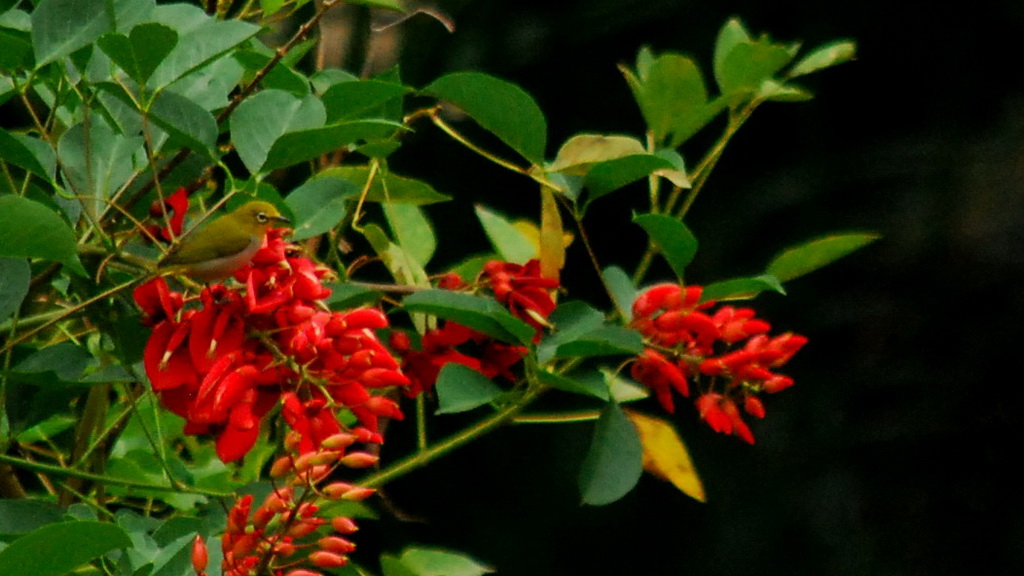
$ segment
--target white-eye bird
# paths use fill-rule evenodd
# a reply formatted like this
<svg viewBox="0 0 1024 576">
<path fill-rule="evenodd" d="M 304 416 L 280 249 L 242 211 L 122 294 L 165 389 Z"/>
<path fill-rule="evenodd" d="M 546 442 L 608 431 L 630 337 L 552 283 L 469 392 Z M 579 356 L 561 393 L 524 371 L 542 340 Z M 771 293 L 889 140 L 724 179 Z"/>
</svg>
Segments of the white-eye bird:
<svg viewBox="0 0 1024 576">
<path fill-rule="evenodd" d="M 218 217 L 211 222 L 186 236 L 178 247 L 160 261 L 158 267 L 159 272 L 183 273 L 201 282 L 208 282 L 229 277 L 236 271 L 249 263 L 262 244 L 268 229 L 291 222 L 283 217 L 274 205 L 264 201 L 251 201 L 231 212 Z"/>
</svg>

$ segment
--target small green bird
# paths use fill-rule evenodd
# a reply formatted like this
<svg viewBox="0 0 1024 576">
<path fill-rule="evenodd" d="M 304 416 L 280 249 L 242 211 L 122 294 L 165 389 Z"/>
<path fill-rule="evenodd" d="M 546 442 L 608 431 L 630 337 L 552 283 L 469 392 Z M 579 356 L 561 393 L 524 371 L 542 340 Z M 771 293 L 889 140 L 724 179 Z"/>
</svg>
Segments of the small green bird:
<svg viewBox="0 0 1024 576">
<path fill-rule="evenodd" d="M 202 282 L 208 282 L 229 277 L 237 270 L 250 263 L 252 258 L 261 246 L 267 231 L 276 225 L 291 223 L 288 219 L 283 217 L 274 205 L 263 201 L 251 201 L 229 213 L 218 217 L 207 225 L 185 237 L 178 247 L 159 262 L 158 267 L 159 272 L 180 272 Z"/>
</svg>

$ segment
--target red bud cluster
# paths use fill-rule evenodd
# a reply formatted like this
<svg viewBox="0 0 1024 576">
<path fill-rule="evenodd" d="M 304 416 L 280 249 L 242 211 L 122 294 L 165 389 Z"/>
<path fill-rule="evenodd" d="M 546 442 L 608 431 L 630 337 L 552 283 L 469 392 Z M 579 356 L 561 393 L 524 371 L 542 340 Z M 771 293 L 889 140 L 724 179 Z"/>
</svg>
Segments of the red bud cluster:
<svg viewBox="0 0 1024 576">
<path fill-rule="evenodd" d="M 300 434 L 299 450 L 310 451 L 326 437 L 341 431 L 334 412 L 343 407 L 352 411 L 375 443 L 381 440 L 377 432 L 377 417 L 402 418 L 396 402 L 382 395 L 372 395 L 369 390 L 406 386 L 409 382 L 388 350 L 378 340 L 374 331 L 389 324 L 381 311 L 367 308 L 343 312 L 328 311 L 321 301 L 331 293 L 320 281 L 329 271 L 297 253 L 297 247 L 283 241 L 282 230 L 271 230 L 251 264 L 234 273 L 245 288 L 232 288 L 216 283 L 205 288 L 196 302 L 187 303 L 181 294 L 171 291 L 163 277 L 136 288 L 134 296 L 153 332 L 144 351 L 144 365 L 153 388 L 167 408 L 186 419 L 186 434 L 216 434 L 218 455 L 226 462 L 243 457 L 256 442 L 261 420 L 283 397 L 285 421 Z"/>
<path fill-rule="evenodd" d="M 632 326 L 641 332 L 650 346 L 632 362 L 631 374 L 635 379 L 649 387 L 667 412 L 674 412 L 672 390 L 689 397 L 690 383 L 702 376 L 711 377 L 698 380 L 703 384 L 696 405 L 701 417 L 717 432 L 733 434 L 750 443 L 754 443 L 753 434 L 740 415 L 739 404 L 748 415 L 763 419 L 766 410 L 757 394 L 778 392 L 794 384 L 790 377 L 774 373 L 774 369 L 784 365 L 808 341 L 805 337 L 790 333 L 769 337 L 770 324 L 755 317 L 753 309 L 723 306 L 713 313 L 707 312 L 714 302 L 701 302 L 702 288 L 698 286 L 683 287 L 669 283 L 653 286 L 639 295 L 634 302 Z"/>
<path fill-rule="evenodd" d="M 452 361 L 471 368 L 491 379 L 501 376 L 509 380 L 516 379 L 511 370 L 527 353 L 526 347 L 499 342 L 486 335 L 454 322 L 445 321 L 438 328 L 429 330 L 422 336 L 420 350 L 415 350 L 408 335 L 401 332 L 392 333 L 390 346 L 403 360 L 402 370 L 409 378 L 411 383 L 405 390 L 407 395 L 414 396 L 433 388 L 442 367 Z M 498 301 L 506 306 L 512 314 L 534 327 L 536 331 L 535 341 L 539 339 L 542 329 L 556 305 L 550 293 L 560 285 L 557 280 L 541 277 L 539 261 L 532 260 L 523 265 L 491 260 L 485 264 L 478 280 L 479 284 L 491 290 Z M 439 289 L 460 290 L 468 287 L 456 274 L 449 274 L 442 277 L 438 283 Z"/>
</svg>

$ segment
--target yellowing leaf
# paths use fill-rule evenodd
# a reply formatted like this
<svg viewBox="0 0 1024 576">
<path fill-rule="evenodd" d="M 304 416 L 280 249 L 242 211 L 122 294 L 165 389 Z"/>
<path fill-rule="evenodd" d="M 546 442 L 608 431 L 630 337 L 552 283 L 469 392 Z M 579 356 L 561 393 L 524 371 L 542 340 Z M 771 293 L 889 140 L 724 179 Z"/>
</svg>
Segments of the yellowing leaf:
<svg viewBox="0 0 1024 576">
<path fill-rule="evenodd" d="M 548 167 L 549 171 L 581 176 L 585 174 L 594 163 L 615 159 L 636 154 L 644 154 L 646 150 L 641 142 L 634 138 L 626 136 L 591 134 L 579 134 L 571 138 L 561 147 L 553 163 Z"/>
<path fill-rule="evenodd" d="M 518 220 L 511 223 L 512 227 L 522 235 L 536 249 L 538 257 L 540 253 L 540 228 L 534 223 L 528 220 Z M 574 239 L 574 235 L 569 231 L 564 231 L 562 239 L 562 245 L 567 248 L 571 244 Z"/>
<path fill-rule="evenodd" d="M 541 188 L 541 213 L 540 246 L 540 264 L 542 277 L 552 279 L 559 279 L 559 274 L 565 263 L 564 229 L 556 199 L 552 190 L 548 188 Z"/>
<path fill-rule="evenodd" d="M 687 495 L 701 502 L 705 502 L 706 498 L 703 486 L 684 443 L 670 423 L 660 419 L 629 410 L 623 410 L 637 429 L 642 445 L 642 463 L 644 470 L 670 482 Z"/>
</svg>

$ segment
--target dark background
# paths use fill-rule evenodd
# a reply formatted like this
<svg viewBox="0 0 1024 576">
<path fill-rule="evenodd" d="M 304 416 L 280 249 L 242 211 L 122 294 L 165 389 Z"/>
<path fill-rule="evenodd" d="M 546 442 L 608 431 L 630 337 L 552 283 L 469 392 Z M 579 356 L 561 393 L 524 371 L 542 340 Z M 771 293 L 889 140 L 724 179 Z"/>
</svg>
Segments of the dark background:
<svg viewBox="0 0 1024 576">
<path fill-rule="evenodd" d="M 580 507 L 574 480 L 588 442 L 589 425 L 506 428 L 426 469 L 395 482 L 388 493 L 398 512 L 420 521 L 387 516 L 364 539 L 392 553 L 407 539 L 462 550 L 511 575 L 620 574 L 805 574 L 870 575 L 1018 574 L 1024 555 L 1024 505 L 1011 468 L 1018 456 L 1023 396 L 1019 371 L 1024 205 L 1020 182 L 1024 169 L 1024 89 L 1020 64 L 1024 3 L 984 0 L 967 4 L 866 2 L 496 1 L 443 2 L 458 28 L 451 36 L 425 17 L 408 22 L 402 60 L 404 80 L 420 86 L 451 70 L 478 69 L 518 83 L 535 97 L 549 119 L 549 157 L 566 138 L 581 131 L 638 134 L 643 124 L 615 64 L 633 62 L 640 45 L 692 54 L 708 70 L 716 32 L 729 16 L 740 16 L 751 31 L 811 47 L 839 37 L 858 40 L 858 60 L 810 77 L 804 83 L 819 96 L 807 103 L 764 105 L 730 146 L 688 219 L 702 246 L 687 278 L 700 283 L 756 272 L 782 247 L 834 230 L 874 230 L 884 239 L 824 270 L 789 284 L 789 296 L 765 295 L 755 303 L 776 328 L 809 335 L 810 343 L 787 368 L 798 385 L 767 401 L 768 418 L 755 424 L 756 447 L 713 433 L 688 409 L 674 419 L 687 440 L 708 491 L 708 503 L 699 505 L 658 479 L 645 477 L 631 495 L 607 507 Z M 536 191 L 530 181 L 493 167 L 424 127 L 394 164 L 397 171 L 430 177 L 437 188 L 462 200 L 431 211 L 440 231 L 442 263 L 463 257 L 462 246 L 483 244 L 468 201 L 480 201 L 513 215 L 536 214 Z M 644 238 L 628 221 L 628 209 L 642 207 L 643 192 L 618 192 L 595 210 L 589 225 L 604 263 L 631 268 Z M 565 277 L 572 295 L 601 299 L 578 244 Z M 691 166 L 721 126 L 714 125 L 683 150 Z"/>
</svg>

